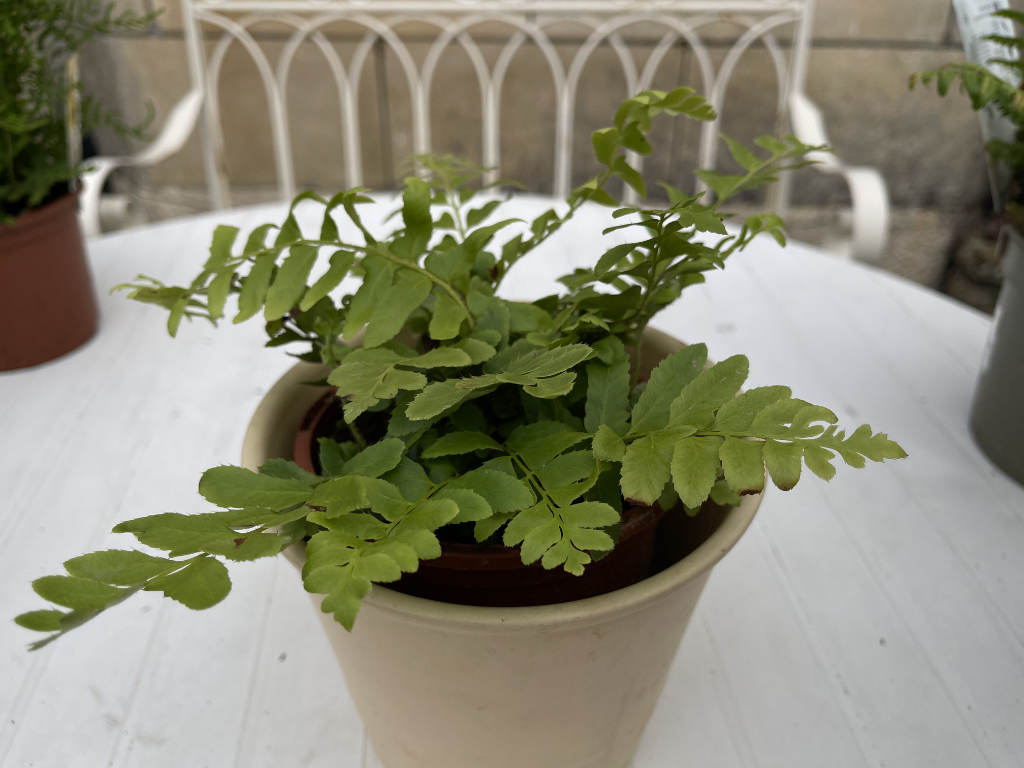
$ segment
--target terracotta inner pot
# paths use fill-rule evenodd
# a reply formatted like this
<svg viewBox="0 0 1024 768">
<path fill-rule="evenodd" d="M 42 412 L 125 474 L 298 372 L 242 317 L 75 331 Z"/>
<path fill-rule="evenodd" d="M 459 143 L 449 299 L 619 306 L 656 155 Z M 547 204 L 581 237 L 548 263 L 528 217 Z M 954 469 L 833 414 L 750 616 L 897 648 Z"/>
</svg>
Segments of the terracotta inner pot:
<svg viewBox="0 0 1024 768">
<path fill-rule="evenodd" d="M 93 336 L 98 326 L 98 309 L 86 260 L 83 241 L 77 219 L 77 195 L 69 194 L 43 207 L 21 215 L 10 225 L 0 224 L 0 371 L 37 365 L 75 349 Z"/>
<path fill-rule="evenodd" d="M 442 557 L 421 562 L 416 572 L 407 574 L 388 588 L 410 595 L 456 604 L 483 606 L 533 606 L 572 601 L 607 593 L 635 583 L 671 565 L 697 547 L 719 524 L 724 510 L 710 503 L 695 519 L 687 517 L 679 504 L 667 514 L 658 506 L 633 506 L 625 509 L 616 547 L 604 557 L 588 565 L 582 576 L 575 576 L 560 568 L 546 570 L 537 562 L 524 566 L 519 550 L 498 544 L 474 544 L 442 540 Z M 330 389 L 317 400 L 305 415 L 294 440 L 293 459 L 307 471 L 319 473 L 318 438 L 332 436 L 341 417 L 341 404 Z"/>
</svg>

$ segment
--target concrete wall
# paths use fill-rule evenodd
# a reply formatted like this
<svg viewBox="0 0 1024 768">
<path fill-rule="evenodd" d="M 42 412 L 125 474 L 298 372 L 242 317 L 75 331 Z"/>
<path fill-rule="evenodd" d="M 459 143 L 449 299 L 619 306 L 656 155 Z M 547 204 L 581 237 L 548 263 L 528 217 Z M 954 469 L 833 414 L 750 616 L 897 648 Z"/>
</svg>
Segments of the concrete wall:
<svg viewBox="0 0 1024 768">
<path fill-rule="evenodd" d="M 964 211 L 981 210 L 988 190 L 979 126 L 964 97 L 956 93 L 942 100 L 931 89 L 907 90 L 908 75 L 962 57 L 949 0 L 818 0 L 807 92 L 822 109 L 835 151 L 848 163 L 878 167 L 887 180 L 894 205 L 900 209 L 928 209 L 934 217 L 906 224 L 916 237 L 928 237 L 927 228 L 939 228 L 942 236 L 927 249 L 948 249 L 955 223 L 963 220 Z M 88 81 L 131 116 L 141 114 L 146 98 L 155 106 L 157 127 L 168 110 L 189 88 L 179 2 L 167 0 L 168 7 L 148 35 L 116 37 L 96 44 L 83 62 Z M 555 100 L 539 56 L 527 54 L 515 60 L 504 100 L 503 172 L 537 191 L 549 191 Z M 318 54 L 309 52 L 296 60 L 289 106 L 299 184 L 329 190 L 343 186 L 342 152 L 337 125 L 339 105 L 326 83 Z M 274 183 L 266 105 L 252 63 L 238 49 L 226 59 L 222 107 L 227 137 L 227 165 L 233 183 L 259 190 Z M 401 174 L 400 160 L 411 152 L 407 97 L 395 60 L 386 55 L 374 60 L 362 84 L 363 132 L 369 138 L 363 157 L 368 185 L 394 187 Z M 480 141 L 473 117 L 479 110 L 479 97 L 467 60 L 456 51 L 442 66 L 432 128 L 439 149 L 479 158 Z M 729 88 L 724 130 L 740 138 L 771 132 L 776 83 L 763 49 L 747 53 Z M 608 52 L 587 69 L 579 107 L 576 174 L 581 180 L 590 170 L 588 132 L 609 122 L 615 104 L 627 94 Z M 183 152 L 136 180 L 153 195 L 163 189 L 198 190 L 185 207 L 201 207 L 203 181 L 197 139 L 193 137 Z M 660 136 L 673 150 L 654 157 L 650 175 L 677 181 L 693 168 L 689 138 L 679 127 Z M 803 170 L 795 187 L 795 203 L 820 207 L 846 201 L 845 185 L 833 178 Z M 657 85 L 664 88 L 694 79 L 690 55 L 681 49 L 668 58 L 658 74 Z M 99 136 L 104 153 L 126 149 L 117 137 Z M 121 0 L 123 6 L 145 11 L 159 0 Z M 261 42 L 271 56 L 281 44 L 270 34 Z M 935 282 L 932 272 L 921 281 Z"/>
</svg>

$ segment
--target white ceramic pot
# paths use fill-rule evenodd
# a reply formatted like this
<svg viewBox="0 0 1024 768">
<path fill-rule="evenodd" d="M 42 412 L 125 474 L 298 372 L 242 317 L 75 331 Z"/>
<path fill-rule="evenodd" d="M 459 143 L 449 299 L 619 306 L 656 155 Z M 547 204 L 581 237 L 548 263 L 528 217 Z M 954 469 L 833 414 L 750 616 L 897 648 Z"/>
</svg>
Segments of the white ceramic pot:
<svg viewBox="0 0 1024 768">
<path fill-rule="evenodd" d="M 489 608 L 448 604 L 412 597 L 376 585 L 364 601 L 352 633 L 347 632 L 328 615 L 320 614 L 343 670 L 346 683 L 383 765 L 393 768 L 624 768 L 632 757 L 662 689 L 685 628 L 713 566 L 735 544 L 753 518 L 761 496 L 748 496 L 694 552 L 660 573 L 624 589 L 579 601 L 538 607 Z M 244 440 L 243 463 L 252 469 L 270 457 L 291 457 L 292 439 L 305 413 L 323 390 L 302 384 L 323 376 L 319 367 L 299 363 L 274 386 L 257 409 Z M 659 358 L 680 344 L 661 334 L 650 334 L 651 358 Z M 294 546 L 288 556 L 301 568 L 304 551 Z"/>
</svg>

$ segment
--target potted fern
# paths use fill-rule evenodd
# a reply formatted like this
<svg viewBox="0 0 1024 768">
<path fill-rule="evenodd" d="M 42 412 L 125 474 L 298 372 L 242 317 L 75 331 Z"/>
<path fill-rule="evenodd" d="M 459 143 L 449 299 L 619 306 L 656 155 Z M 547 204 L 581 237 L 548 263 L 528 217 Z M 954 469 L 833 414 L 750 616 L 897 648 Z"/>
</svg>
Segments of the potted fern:
<svg viewBox="0 0 1024 768">
<path fill-rule="evenodd" d="M 116 115 L 82 93 L 72 73 L 76 54 L 94 36 L 121 29 L 139 29 L 151 19 L 127 11 L 115 13 L 115 3 L 95 0 L 26 0 L 6 3 L 0 25 L 0 328 L 0 370 L 31 366 L 70 351 L 88 340 L 96 330 L 98 315 L 76 216 L 75 180 L 84 166 L 77 158 L 81 151 L 69 139 L 69 125 L 87 130 L 103 123 L 124 132 L 137 134 L 142 126 L 128 127 Z"/>
<path fill-rule="evenodd" d="M 993 59 L 987 62 L 954 62 L 933 70 L 911 76 L 910 85 L 934 83 L 939 94 L 944 96 L 956 82 L 970 98 L 972 110 L 994 110 L 1005 128 L 987 141 L 986 147 L 992 167 L 993 193 L 1003 224 L 997 248 L 1002 252 L 1001 262 L 1003 277 L 992 330 L 971 406 L 970 426 L 976 442 L 995 464 L 1019 482 L 1024 483 L 1024 452 L 1020 447 L 1019 437 L 1024 424 L 1024 404 L 1020 401 L 1024 387 L 1024 212 L 1024 63 L 1018 56 L 1024 48 L 1024 37 L 988 34 L 982 39 L 1003 48 L 1011 57 Z M 1024 12 L 1001 10 L 991 15 L 1012 23 L 1024 23 Z"/>
<path fill-rule="evenodd" d="M 709 570 L 741 536 L 756 511 L 767 476 L 782 490 L 795 486 L 803 466 L 827 480 L 836 454 L 853 466 L 905 456 L 900 446 L 864 425 L 847 434 L 828 409 L 794 398 L 787 386 L 742 389 L 748 361 L 740 355 L 709 365 L 703 344 L 683 344 L 647 328 L 652 317 L 762 233 L 783 241 L 782 222 L 772 214 L 751 216 L 729 231 L 723 206 L 741 192 L 766 185 L 817 149 L 794 139 L 761 138 L 755 151 L 726 139 L 741 173 L 698 172 L 715 200 L 663 185 L 669 202 L 664 208 L 620 207 L 608 188 L 619 179 L 645 196 L 646 184 L 626 159 L 626 151 L 650 152 L 646 134 L 658 114 L 713 120 L 713 109 L 691 88 L 645 92 L 622 103 L 613 125 L 592 135 L 600 173 L 576 189 L 563 209 L 547 211 L 528 224 L 501 217 L 502 198 L 475 188 L 482 169 L 447 157 L 419 157 L 419 174 L 405 180 L 398 220 L 391 232 L 370 232 L 358 210 L 371 200 L 358 188 L 327 198 L 301 194 L 280 226 L 264 224 L 242 238 L 237 228 L 217 227 L 202 272 L 188 286 L 167 286 L 148 277 L 128 286 L 132 298 L 165 307 L 172 336 L 184 318 L 223 319 L 229 297 L 237 296 L 236 323 L 263 314 L 270 345 L 295 346 L 302 361 L 269 391 L 246 431 L 242 466 L 218 466 L 203 473 L 198 490 L 219 510 L 199 515 L 155 514 L 118 525 L 150 549 L 97 551 L 65 562 L 66 574 L 38 578 L 33 589 L 58 606 L 20 615 L 19 624 L 48 634 L 32 646 L 39 648 L 141 590 L 158 591 L 197 610 L 219 603 L 231 588 L 224 562 L 285 554 L 296 563 L 321 615 L 378 754 L 386 766 L 621 766 L 630 761 Z M 613 229 L 632 236 L 561 279 L 564 292 L 530 302 L 502 298 L 499 290 L 506 273 L 588 202 L 615 206 Z M 321 206 L 319 232 L 303 232 L 294 213 L 297 205 Z"/>
</svg>

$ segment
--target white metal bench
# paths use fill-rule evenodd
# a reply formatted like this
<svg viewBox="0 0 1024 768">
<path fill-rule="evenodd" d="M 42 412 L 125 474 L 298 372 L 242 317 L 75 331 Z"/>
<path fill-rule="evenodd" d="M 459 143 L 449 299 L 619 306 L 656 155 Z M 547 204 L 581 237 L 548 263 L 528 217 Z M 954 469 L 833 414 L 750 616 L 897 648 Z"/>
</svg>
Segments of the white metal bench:
<svg viewBox="0 0 1024 768">
<path fill-rule="evenodd" d="M 705 95 L 721 114 L 730 80 L 743 54 L 758 44 L 768 52 L 778 83 L 775 133 L 792 133 L 809 144 L 828 143 L 821 114 L 803 92 L 810 46 L 813 0 L 181 0 L 192 88 L 157 142 L 162 152 L 146 151 L 133 158 L 100 159 L 97 166 L 104 176 L 119 164 L 150 164 L 183 145 L 198 117 L 210 204 L 217 209 L 231 203 L 224 158 L 225 137 L 220 113 L 221 69 L 230 48 L 240 45 L 254 61 L 269 109 L 277 188 L 281 198 L 291 198 L 297 191 L 293 149 L 288 120 L 288 96 L 294 58 L 301 46 L 313 46 L 323 55 L 323 74 L 332 81 L 339 102 L 345 185 L 354 186 L 364 183 L 359 90 L 374 46 L 384 45 L 397 60 L 410 98 L 412 150 L 416 153 L 432 151 L 431 119 L 432 97 L 443 85 L 435 74 L 442 57 L 453 47 L 462 48 L 479 86 L 481 157 L 475 158 L 501 175 L 502 95 L 510 65 L 518 54 L 543 57 L 558 102 L 552 136 L 551 189 L 557 197 L 569 192 L 573 177 L 573 132 L 579 104 L 588 95 L 580 92 L 581 77 L 598 48 L 613 50 L 630 94 L 651 86 L 660 64 L 674 47 L 686 46 L 695 64 L 695 82 L 687 83 Z M 852 199 L 851 236 L 842 248 L 843 255 L 877 261 L 885 246 L 888 224 L 888 197 L 881 176 L 872 169 L 845 166 L 835 155 L 822 153 L 816 168 L 845 177 Z M 702 126 L 696 160 L 699 167 L 717 167 L 719 121 Z M 274 62 L 252 29 L 272 22 L 285 32 Z M 98 184 L 87 181 L 82 216 L 89 231 L 98 232 Z M 346 46 L 347 57 L 330 33 L 340 23 L 356 31 L 355 44 Z M 788 177 L 777 187 L 769 203 L 784 213 L 790 194 Z M 723 30 L 733 31 L 717 64 L 709 49 L 707 34 L 720 46 Z M 639 62 L 631 45 L 641 33 L 647 40 L 647 58 Z M 484 56 L 479 37 L 500 45 L 498 56 Z M 416 45 L 411 47 L 403 32 L 416 23 Z"/>
</svg>

